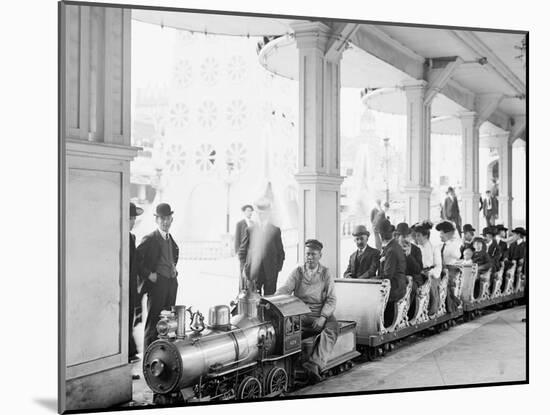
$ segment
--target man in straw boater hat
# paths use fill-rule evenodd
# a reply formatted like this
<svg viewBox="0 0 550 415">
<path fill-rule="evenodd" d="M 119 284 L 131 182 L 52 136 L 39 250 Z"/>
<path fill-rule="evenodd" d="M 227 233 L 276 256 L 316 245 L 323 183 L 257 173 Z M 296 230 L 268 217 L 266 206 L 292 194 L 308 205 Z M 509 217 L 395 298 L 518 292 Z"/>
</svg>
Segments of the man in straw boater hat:
<svg viewBox="0 0 550 415">
<path fill-rule="evenodd" d="M 144 342 L 144 351 L 157 337 L 156 325 L 162 310 L 170 310 L 176 300 L 178 286 L 176 265 L 179 257 L 179 248 L 169 232 L 173 219 L 173 211 L 168 203 L 160 203 L 156 208 L 155 215 L 158 228 L 144 237 L 137 250 L 141 257 L 141 263 L 139 271 L 140 282 L 139 289 L 142 294 L 147 293 L 148 297 L 147 304 L 147 317 L 145 325 Z"/>
<path fill-rule="evenodd" d="M 130 203 L 129 218 L 129 252 L 130 256 L 129 263 L 129 323 L 128 327 L 129 331 L 129 345 L 128 349 L 129 363 L 132 363 L 140 359 L 137 356 L 138 351 L 133 334 L 135 310 L 140 304 L 140 297 L 138 294 L 138 274 L 138 262 L 136 252 L 136 236 L 131 232 L 134 227 L 136 221 L 136 217 L 143 213 L 143 208 L 137 207 L 134 203 Z"/>
<path fill-rule="evenodd" d="M 262 198 L 255 203 L 255 208 L 259 221 L 246 229 L 244 237 L 239 249 L 238 255 L 243 271 L 240 277 L 252 282 L 256 290 L 264 295 L 271 295 L 275 293 L 277 285 L 278 274 L 282 269 L 285 257 L 280 228 L 272 224 L 270 220 L 271 210 L 271 204 L 268 198 Z"/>
<path fill-rule="evenodd" d="M 379 266 L 379 262 L 380 254 L 378 250 L 371 247 L 367 244 L 370 234 L 364 225 L 356 225 L 352 233 L 357 249 L 350 257 L 348 266 L 344 274 L 344 278 L 371 278 L 375 277 Z"/>
<path fill-rule="evenodd" d="M 295 268 L 289 276 L 284 285 L 277 290 L 276 295 L 284 294 L 288 295 L 292 294 L 302 300 L 310 309 L 311 313 L 302 316 L 301 320 L 305 332 L 312 332 L 320 335 L 309 358 L 303 365 L 311 382 L 315 383 L 321 380 L 320 369 L 324 367 L 336 343 L 338 336 L 338 322 L 334 315 L 336 304 L 336 298 L 333 279 L 327 267 L 320 264 L 323 245 L 319 240 L 310 239 L 305 242 L 305 263 Z"/>
</svg>

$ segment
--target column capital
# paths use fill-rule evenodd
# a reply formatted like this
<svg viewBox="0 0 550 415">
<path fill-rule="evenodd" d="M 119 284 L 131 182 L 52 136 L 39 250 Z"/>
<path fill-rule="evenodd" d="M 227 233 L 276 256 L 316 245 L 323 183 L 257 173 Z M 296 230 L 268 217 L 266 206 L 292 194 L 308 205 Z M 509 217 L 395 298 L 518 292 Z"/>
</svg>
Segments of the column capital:
<svg viewBox="0 0 550 415">
<path fill-rule="evenodd" d="M 458 113 L 457 116 L 461 121 L 464 120 L 472 120 L 476 118 L 477 117 L 477 113 L 474 111 L 465 111 Z"/>
<path fill-rule="evenodd" d="M 332 175 L 313 173 L 298 173 L 294 175 L 294 176 L 298 184 L 319 184 L 339 187 L 345 178 L 342 176 L 336 175 Z"/>
<path fill-rule="evenodd" d="M 294 36 L 296 43 L 298 49 L 307 49 L 309 48 L 318 49 L 324 53 L 331 34 L 332 30 L 329 26 L 321 22 L 316 21 L 314 22 L 301 22 L 291 23 L 290 26 L 294 31 Z"/>
<path fill-rule="evenodd" d="M 412 79 L 410 80 L 405 80 L 401 82 L 401 86 L 405 91 L 419 89 L 424 89 L 426 88 L 428 84 L 427 82 L 423 80 Z"/>
</svg>

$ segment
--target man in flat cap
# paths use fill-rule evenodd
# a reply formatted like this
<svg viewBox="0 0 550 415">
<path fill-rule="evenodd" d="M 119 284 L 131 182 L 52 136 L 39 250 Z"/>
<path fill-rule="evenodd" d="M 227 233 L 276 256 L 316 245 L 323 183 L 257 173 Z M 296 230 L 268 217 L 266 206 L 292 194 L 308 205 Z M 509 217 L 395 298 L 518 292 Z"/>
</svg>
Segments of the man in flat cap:
<svg viewBox="0 0 550 415">
<path fill-rule="evenodd" d="M 327 267 L 320 264 L 323 245 L 318 240 L 310 239 L 305 242 L 305 264 L 299 266 L 292 271 L 284 285 L 277 290 L 276 294 L 294 295 L 302 300 L 311 310 L 310 314 L 302 316 L 302 326 L 305 331 L 312 331 L 320 334 L 319 338 L 314 347 L 312 354 L 303 366 L 308 373 L 310 380 L 314 383 L 320 380 L 320 369 L 324 367 L 336 343 L 338 335 L 338 322 L 334 315 L 336 300 L 334 282 Z"/>
<path fill-rule="evenodd" d="M 133 334 L 135 311 L 140 305 L 140 298 L 137 287 L 138 285 L 138 266 L 139 262 L 137 258 L 136 245 L 136 236 L 131 232 L 135 225 L 136 217 L 143 213 L 143 208 L 137 207 L 134 203 L 130 203 L 130 208 L 129 215 L 130 219 L 129 224 L 129 251 L 130 255 L 129 266 L 129 323 L 128 327 L 129 331 L 129 345 L 128 349 L 129 363 L 133 363 L 139 359 L 137 355 L 138 351 Z"/>
<path fill-rule="evenodd" d="M 463 236 L 462 234 L 463 241 L 460 249 L 461 257 L 462 260 L 463 256 L 463 252 L 465 248 L 472 245 L 472 241 L 475 235 L 475 231 L 476 231 L 472 226 L 471 224 L 465 224 L 463 227 Z"/>
<path fill-rule="evenodd" d="M 367 244 L 368 239 L 370 234 L 364 225 L 357 225 L 352 232 L 357 249 L 350 257 L 348 266 L 344 274 L 344 278 L 374 278 L 379 267 L 380 254 L 378 250 L 371 247 Z"/>
<path fill-rule="evenodd" d="M 394 311 L 395 303 L 401 299 L 405 294 L 407 285 L 406 270 L 406 259 L 405 254 L 402 248 L 394 237 L 395 227 L 391 224 L 389 220 L 385 219 L 380 223 L 380 234 L 382 242 L 382 250 L 380 262 L 380 267 L 378 277 L 380 279 L 389 279 L 391 284 L 390 292 L 385 312 L 385 323 L 389 325 L 394 317 Z"/>
<path fill-rule="evenodd" d="M 239 249 L 238 254 L 242 269 L 247 280 L 253 281 L 257 290 L 264 295 L 271 295 L 275 293 L 277 285 L 278 274 L 282 269 L 285 257 L 280 228 L 270 223 L 271 205 L 268 199 L 264 198 L 255 203 L 255 209 L 257 213 L 259 221 L 246 229 L 245 234 Z"/>
<path fill-rule="evenodd" d="M 144 342 L 144 351 L 157 337 L 156 325 L 162 310 L 169 310 L 175 304 L 178 286 L 176 265 L 179 257 L 179 248 L 169 232 L 173 219 L 173 211 L 168 203 L 160 203 L 156 208 L 155 215 L 158 228 L 144 237 L 137 249 L 142 259 L 139 272 L 141 292 L 148 294 L 147 305 L 147 317 L 145 325 Z"/>
</svg>

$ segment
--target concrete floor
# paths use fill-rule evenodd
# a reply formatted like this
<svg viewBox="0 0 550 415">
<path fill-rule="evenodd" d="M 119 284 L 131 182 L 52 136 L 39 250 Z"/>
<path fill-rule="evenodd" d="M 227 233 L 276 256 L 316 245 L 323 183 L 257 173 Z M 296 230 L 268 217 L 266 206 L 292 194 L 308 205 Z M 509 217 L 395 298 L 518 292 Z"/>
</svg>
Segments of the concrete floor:
<svg viewBox="0 0 550 415">
<path fill-rule="evenodd" d="M 526 324 L 521 322 L 525 315 L 525 306 L 497 311 L 484 311 L 484 315 L 470 322 L 458 325 L 444 332 L 425 337 L 413 336 L 401 342 L 396 349 L 377 361 L 356 364 L 350 371 L 328 379 L 321 383 L 298 390 L 288 395 L 306 395 L 423 387 L 511 381 L 521 381 L 526 379 Z M 134 382 L 134 399 L 130 406 L 152 404 L 152 394 L 142 377 Z M 141 375 L 141 361 L 134 364 L 133 372 Z"/>
</svg>

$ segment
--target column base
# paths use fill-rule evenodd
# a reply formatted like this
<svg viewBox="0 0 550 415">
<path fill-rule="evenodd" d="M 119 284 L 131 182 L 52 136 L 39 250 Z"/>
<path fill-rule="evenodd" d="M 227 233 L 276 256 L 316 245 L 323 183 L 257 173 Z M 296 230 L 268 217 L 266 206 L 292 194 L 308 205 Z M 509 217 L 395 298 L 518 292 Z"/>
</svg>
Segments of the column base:
<svg viewBox="0 0 550 415">
<path fill-rule="evenodd" d="M 65 408 L 58 408 L 62 411 L 77 410 L 106 409 L 132 400 L 132 382 L 131 365 L 125 365 L 85 376 L 66 381 L 66 395 Z"/>
<path fill-rule="evenodd" d="M 410 224 L 425 220 L 430 219 L 430 201 L 432 188 L 428 186 L 422 186 L 408 185 L 403 188 L 403 190 L 406 195 L 406 202 L 405 221 Z"/>
</svg>

